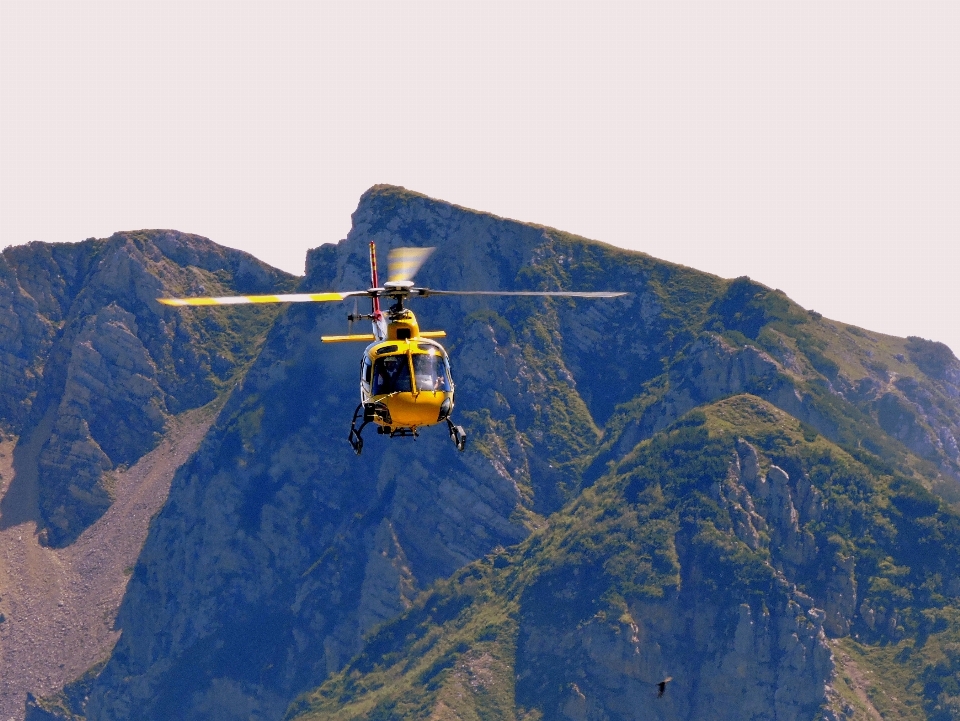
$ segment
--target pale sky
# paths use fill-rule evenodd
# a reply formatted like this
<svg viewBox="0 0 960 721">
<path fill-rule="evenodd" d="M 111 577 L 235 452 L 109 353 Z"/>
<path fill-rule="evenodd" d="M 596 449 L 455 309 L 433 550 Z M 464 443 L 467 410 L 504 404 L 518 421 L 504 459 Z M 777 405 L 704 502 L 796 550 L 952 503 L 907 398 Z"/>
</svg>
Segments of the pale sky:
<svg viewBox="0 0 960 721">
<path fill-rule="evenodd" d="M 138 2 L 0 2 L 0 246 L 106 237 L 119 230 L 166 227 L 200 234 L 300 275 L 307 249 L 345 237 L 360 194 L 376 183 L 391 183 L 479 210 L 559 228 L 728 277 L 747 275 L 830 317 L 894 335 L 917 335 L 945 342 L 960 354 L 960 84 L 960 2 L 523 2 Z"/>
</svg>

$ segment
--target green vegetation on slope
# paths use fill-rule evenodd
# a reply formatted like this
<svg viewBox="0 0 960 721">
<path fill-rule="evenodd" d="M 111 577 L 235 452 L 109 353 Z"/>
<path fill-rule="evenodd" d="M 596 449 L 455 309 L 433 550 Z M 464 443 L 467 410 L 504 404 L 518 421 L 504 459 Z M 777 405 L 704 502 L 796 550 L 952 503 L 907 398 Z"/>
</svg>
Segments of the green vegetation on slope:
<svg viewBox="0 0 960 721">
<path fill-rule="evenodd" d="M 591 625 L 604 624 L 615 633 L 656 620 L 657 609 L 712 606 L 718 612 L 717 638 L 703 647 L 682 638 L 657 640 L 686 653 L 668 661 L 702 680 L 709 663 L 699 666 L 690 659 L 710 659 L 735 634 L 730 615 L 744 602 L 760 615 L 785 599 L 793 587 L 825 606 L 838 573 L 838 559 L 852 558 L 864 603 L 896 624 L 855 622 L 854 632 L 861 642 L 849 641 L 862 667 L 880 670 L 895 654 L 898 672 L 875 682 L 884 693 L 897 695 L 892 685 L 902 683 L 901 711 L 922 703 L 925 712 L 939 718 L 956 694 L 953 656 L 949 655 L 958 607 L 946 587 L 958 580 L 951 560 L 960 550 L 960 517 L 917 483 L 898 474 L 878 474 L 785 413 L 753 396 L 737 396 L 691 413 L 668 430 L 641 444 L 609 475 L 549 519 L 547 526 L 513 549 L 495 553 L 441 582 L 419 599 L 412 610 L 370 635 L 364 650 L 345 670 L 290 708 L 291 719 L 445 718 L 519 718 L 554 717 L 569 695 L 569 683 L 598 703 L 613 703 L 589 678 L 572 677 L 579 648 L 572 644 L 563 655 L 551 649 L 552 639 L 567 639 Z M 743 457 L 743 439 L 756 448 L 767 470 L 774 464 L 789 471 L 797 504 L 803 478 L 823 496 L 820 511 L 811 515 L 800 509 L 801 529 L 816 539 L 816 552 L 796 563 L 768 541 L 753 549 L 735 532 L 737 505 L 727 503 L 717 489 L 728 480 L 733 458 Z M 675 671 L 673 689 L 692 691 L 692 682 Z M 773 510 L 766 508 L 767 534 L 780 534 Z M 875 705 L 883 711 L 901 707 L 886 704 L 875 690 Z M 539 635 L 538 654 L 530 654 L 531 637 Z"/>
</svg>

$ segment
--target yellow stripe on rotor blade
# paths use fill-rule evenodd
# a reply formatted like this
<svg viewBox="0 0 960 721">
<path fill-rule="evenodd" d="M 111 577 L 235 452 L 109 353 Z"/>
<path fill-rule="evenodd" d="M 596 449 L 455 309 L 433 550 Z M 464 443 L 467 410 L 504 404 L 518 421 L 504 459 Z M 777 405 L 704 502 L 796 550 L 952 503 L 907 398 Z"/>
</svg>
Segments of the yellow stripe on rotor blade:
<svg viewBox="0 0 960 721">
<path fill-rule="evenodd" d="M 371 334 L 359 334 L 357 335 L 333 336 L 321 336 L 322 342 L 335 343 L 340 342 L 363 341 L 370 342 L 374 340 L 374 336 Z"/>
<path fill-rule="evenodd" d="M 446 332 L 442 330 L 438 331 L 428 331 L 420 332 L 420 337 L 429 338 L 433 338 L 446 337 Z"/>
<path fill-rule="evenodd" d="M 176 298 L 163 298 L 157 299 L 160 303 L 173 306 L 200 306 L 246 304 L 251 303 L 311 302 L 324 302 L 331 301 L 340 302 L 351 293 L 316 293 L 311 294 L 254 295 L 250 296 L 220 297 Z"/>
<path fill-rule="evenodd" d="M 162 304 L 176 306 L 201 305 L 218 305 L 217 299 L 213 298 L 194 298 L 184 299 L 162 298 L 157 300 Z"/>
</svg>

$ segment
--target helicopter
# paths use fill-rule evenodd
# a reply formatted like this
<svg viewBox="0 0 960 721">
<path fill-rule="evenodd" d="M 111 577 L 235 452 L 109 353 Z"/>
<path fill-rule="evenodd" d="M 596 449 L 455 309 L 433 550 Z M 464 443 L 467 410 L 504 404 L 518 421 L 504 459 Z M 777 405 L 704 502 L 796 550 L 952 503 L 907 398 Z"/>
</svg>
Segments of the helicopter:
<svg viewBox="0 0 960 721">
<path fill-rule="evenodd" d="M 392 249 L 388 255 L 388 281 L 379 285 L 375 243 L 371 240 L 369 247 L 371 286 L 365 290 L 336 292 L 223 297 L 160 298 L 159 303 L 172 306 L 195 306 L 293 302 L 336 302 L 355 298 L 354 312 L 347 315 L 349 326 L 347 335 L 320 337 L 324 343 L 368 342 L 361 359 L 360 378 L 360 400 L 351 419 L 348 441 L 357 455 L 363 453 L 363 429 L 372 422 L 377 428 L 377 433 L 391 437 L 418 437 L 421 428 L 446 422 L 450 437 L 461 452 L 465 449 L 467 432 L 452 420 L 455 390 L 447 352 L 436 339 L 447 336 L 444 330 L 421 331 L 415 316 L 404 304 L 409 298 L 436 296 L 551 296 L 589 298 L 613 298 L 628 294 L 624 292 L 440 290 L 414 286 L 412 278 L 435 249 L 428 247 L 404 247 Z M 352 323 L 359 320 L 371 320 L 371 334 L 351 334 Z M 358 314 L 356 304 L 361 297 L 371 298 L 371 313 Z M 392 300 L 392 305 L 383 311 L 380 299 Z"/>
</svg>

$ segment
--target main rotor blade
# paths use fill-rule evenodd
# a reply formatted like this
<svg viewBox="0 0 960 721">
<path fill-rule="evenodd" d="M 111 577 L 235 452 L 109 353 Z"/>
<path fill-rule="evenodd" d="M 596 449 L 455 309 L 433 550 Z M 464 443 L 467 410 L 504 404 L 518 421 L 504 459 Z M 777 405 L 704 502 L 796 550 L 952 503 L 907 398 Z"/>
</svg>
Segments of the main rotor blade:
<svg viewBox="0 0 960 721">
<path fill-rule="evenodd" d="M 604 291 L 598 292 L 550 291 L 459 291 L 437 290 L 422 288 L 413 288 L 410 293 L 426 297 L 434 295 L 477 295 L 500 296 L 549 296 L 591 298 L 613 298 L 628 295 L 628 292 L 608 292 Z"/>
<path fill-rule="evenodd" d="M 403 247 L 392 249 L 388 255 L 388 283 L 410 281 L 434 250 L 434 247 Z"/>
<path fill-rule="evenodd" d="M 338 302 L 352 296 L 366 296 L 371 294 L 367 291 L 354 291 L 350 292 L 305 294 L 261 295 L 226 297 L 161 298 L 156 299 L 162 304 L 174 306 L 197 306 L 228 305 L 254 303 L 312 302 Z"/>
</svg>

